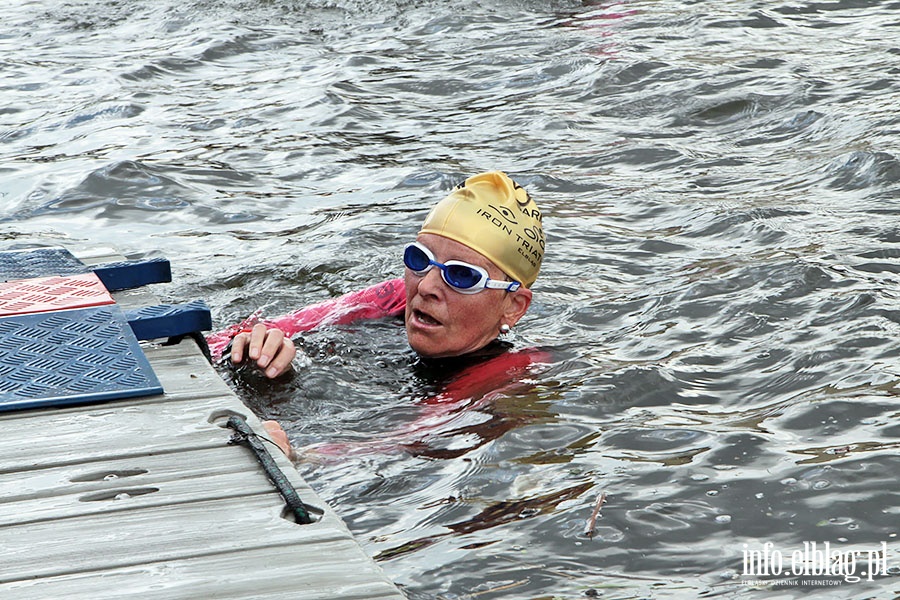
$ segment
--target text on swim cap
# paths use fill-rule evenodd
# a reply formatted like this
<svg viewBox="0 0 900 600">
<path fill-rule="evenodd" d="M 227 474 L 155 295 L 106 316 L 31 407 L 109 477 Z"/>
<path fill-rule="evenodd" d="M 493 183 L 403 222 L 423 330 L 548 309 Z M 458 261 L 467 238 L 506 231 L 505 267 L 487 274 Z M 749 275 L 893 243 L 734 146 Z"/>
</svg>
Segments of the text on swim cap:
<svg viewBox="0 0 900 600">
<path fill-rule="evenodd" d="M 509 236 L 513 234 L 513 231 L 503 220 L 484 209 L 479 208 L 475 214 L 485 217 L 489 222 Z M 509 223 L 518 224 L 508 210 L 504 211 L 498 211 Z M 497 208 L 489 204 L 489 208 L 495 209 Z"/>
<path fill-rule="evenodd" d="M 537 267 L 542 257 L 544 244 L 542 239 L 539 242 L 541 247 L 541 251 L 538 251 L 538 249 L 521 236 L 517 235 L 517 238 L 521 245 L 517 250 L 518 253 L 525 258 L 535 267 Z"/>
<path fill-rule="evenodd" d="M 510 237 L 515 236 L 516 240 L 519 245 L 517 252 L 537 268 L 541 260 L 545 245 L 545 240 L 542 228 L 538 225 L 522 228 L 522 233 L 516 233 L 508 224 L 519 225 L 514 214 L 507 207 L 499 208 L 489 204 L 490 211 L 480 208 L 475 213 L 482 216 L 495 227 Z M 531 218 L 541 222 L 541 214 L 539 210 L 520 207 L 520 212 Z"/>
<path fill-rule="evenodd" d="M 525 207 L 520 207 L 520 212 L 538 221 L 538 222 L 542 222 L 542 215 L 540 211 L 536 208 L 529 209 Z"/>
<path fill-rule="evenodd" d="M 503 206 L 499 206 L 492 204 L 488 204 L 488 208 L 510 223 L 518 225 L 518 221 L 515 214 L 510 208 Z M 519 212 L 523 215 L 542 223 L 542 214 L 536 207 L 530 209 L 523 206 L 519 206 Z M 494 224 L 499 226 L 499 220 L 494 214 L 482 209 L 478 209 L 477 214 L 488 217 L 493 221 L 498 221 Z"/>
</svg>

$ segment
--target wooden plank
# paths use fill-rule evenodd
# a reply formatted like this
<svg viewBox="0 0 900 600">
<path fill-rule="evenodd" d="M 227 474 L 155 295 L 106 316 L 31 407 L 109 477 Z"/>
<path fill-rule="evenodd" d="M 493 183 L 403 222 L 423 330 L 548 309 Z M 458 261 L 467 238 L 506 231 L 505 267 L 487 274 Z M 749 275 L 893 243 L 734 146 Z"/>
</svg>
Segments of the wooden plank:
<svg viewBox="0 0 900 600">
<path fill-rule="evenodd" d="M 237 413 L 252 419 L 250 411 L 242 406 L 228 406 L 220 396 L 194 399 L 186 398 L 167 402 L 115 401 L 98 406 L 45 411 L 30 411 L 21 414 L 18 420 L 11 416 L 0 421 L 5 433 L 0 438 L 0 473 L 5 473 L 127 457 L 178 452 L 198 448 L 212 448 L 225 446 L 232 432 L 215 423 L 223 422 L 228 414 Z"/>
<path fill-rule="evenodd" d="M 290 545 L 276 548 L 250 549 L 184 560 L 178 559 L 110 569 L 102 572 L 75 573 L 44 578 L 36 581 L 22 581 L 0 584 L 0 597 L 22 600 L 45 600 L 52 598 L 71 600 L 121 599 L 160 600 L 239 600 L 252 599 L 281 600 L 398 600 L 397 589 L 382 580 L 370 561 L 358 556 L 338 561 L 334 557 L 346 555 L 341 543 L 323 542 L 314 549 Z"/>
<path fill-rule="evenodd" d="M 272 494 L 276 503 L 282 502 L 262 470 L 247 470 L 244 456 L 245 448 L 233 447 L 230 451 L 241 454 L 237 460 L 228 460 L 219 448 L 194 450 L 189 452 L 145 455 L 124 459 L 103 460 L 37 470 L 0 475 L 0 527 L 33 523 L 169 505 L 177 505 L 200 500 L 221 500 L 232 498 L 239 503 L 246 496 Z M 318 501 L 303 481 L 296 481 L 294 485 L 308 503 Z"/>
<path fill-rule="evenodd" d="M 332 524 L 297 525 L 280 518 L 278 507 L 260 498 L 249 498 L 240 505 L 208 501 L 176 507 L 165 507 L 136 511 L 130 515 L 104 515 L 3 529 L 4 546 L 0 549 L 0 596 L 17 589 L 15 598 L 23 598 L 22 590 L 31 589 L 34 597 L 74 597 L 76 589 L 82 598 L 118 597 L 122 590 L 112 586 L 107 573 L 130 574 L 146 581 L 154 571 L 165 570 L 168 595 L 156 595 L 161 598 L 171 597 L 171 586 L 191 592 L 183 597 L 202 598 L 223 598 L 234 585 L 254 593 L 229 596 L 239 598 L 265 598 L 257 588 L 261 572 L 279 581 L 275 587 L 282 597 L 301 598 L 314 597 L 347 598 L 335 592 L 343 587 L 356 588 L 361 597 L 399 597 L 374 563 L 360 553 L 347 553 L 346 534 Z M 47 580 L 52 589 L 67 581 L 66 593 L 55 596 L 42 586 L 37 595 L 35 580 Z M 208 593 L 198 594 L 196 587 L 202 582 Z M 303 544 L 297 544 L 297 531 L 303 532 Z M 135 596 L 147 599 L 146 589 Z M 85 530 L 93 532 L 89 539 L 85 539 Z M 128 586 L 140 585 L 133 581 Z"/>
<path fill-rule="evenodd" d="M 297 534 L 302 532 L 303 546 L 315 554 L 317 544 L 339 541 L 347 535 L 336 519 L 307 525 L 299 525 L 281 517 L 283 505 L 272 495 L 244 497 L 237 503 L 226 500 L 205 500 L 175 505 L 140 507 L 131 510 L 8 526 L 2 528 L 4 544 L 0 548 L 0 583 L 136 565 L 146 563 L 230 553 L 249 548 L 262 549 L 296 544 L 300 539 Z"/>
</svg>

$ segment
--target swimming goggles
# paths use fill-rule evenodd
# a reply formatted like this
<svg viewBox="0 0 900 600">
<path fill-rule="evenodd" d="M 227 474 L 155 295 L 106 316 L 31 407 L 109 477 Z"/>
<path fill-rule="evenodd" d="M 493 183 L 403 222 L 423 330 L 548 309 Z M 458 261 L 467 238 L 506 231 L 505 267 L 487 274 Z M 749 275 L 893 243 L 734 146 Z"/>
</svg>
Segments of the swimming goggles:
<svg viewBox="0 0 900 600">
<path fill-rule="evenodd" d="M 506 281 L 492 280 L 485 269 L 460 261 L 451 260 L 443 264 L 436 261 L 434 256 L 430 250 L 417 242 L 406 245 L 404 252 L 404 265 L 421 278 L 434 266 L 440 269 L 443 280 L 456 291 L 465 294 L 472 294 L 480 292 L 485 289 L 500 289 L 509 292 L 514 292 L 518 290 L 521 284 L 516 281 Z"/>
</svg>

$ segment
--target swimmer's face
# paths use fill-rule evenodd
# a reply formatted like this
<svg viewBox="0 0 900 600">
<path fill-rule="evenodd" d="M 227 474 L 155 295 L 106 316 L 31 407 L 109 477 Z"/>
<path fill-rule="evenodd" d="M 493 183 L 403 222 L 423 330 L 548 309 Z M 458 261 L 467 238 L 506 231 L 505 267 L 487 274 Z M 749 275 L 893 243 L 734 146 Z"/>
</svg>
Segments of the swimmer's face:
<svg viewBox="0 0 900 600">
<path fill-rule="evenodd" d="M 410 346 L 421 355 L 432 358 L 462 355 L 482 348 L 497 337 L 502 324 L 513 326 L 524 314 L 530 304 L 532 295 L 530 290 L 523 288 L 511 293 L 503 290 L 489 289 L 473 294 L 463 294 L 454 290 L 442 279 L 440 269 L 432 268 L 420 277 L 407 268 L 405 272 L 406 303 L 406 330 Z M 503 280 L 508 279 L 499 268 L 481 254 L 458 242 L 439 235 L 425 233 L 418 236 L 417 241 L 427 247 L 434 255 L 437 262 L 445 263 L 450 260 L 462 261 L 484 268 L 492 279 Z"/>
</svg>

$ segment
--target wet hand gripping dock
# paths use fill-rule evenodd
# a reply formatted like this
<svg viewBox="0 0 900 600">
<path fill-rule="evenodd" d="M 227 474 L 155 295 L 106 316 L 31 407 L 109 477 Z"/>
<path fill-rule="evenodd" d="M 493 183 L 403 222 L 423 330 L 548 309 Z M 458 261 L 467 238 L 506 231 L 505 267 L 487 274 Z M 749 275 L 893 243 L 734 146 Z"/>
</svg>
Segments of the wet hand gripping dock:
<svg viewBox="0 0 900 600">
<path fill-rule="evenodd" d="M 242 416 L 254 431 L 264 435 L 262 425 L 227 387 L 190 336 L 171 346 L 154 341 L 141 343 L 135 360 L 146 358 L 149 371 L 137 363 L 128 369 L 139 391 L 117 396 L 109 379 L 78 384 L 83 388 L 58 393 L 50 389 L 69 367 L 50 368 L 51 374 L 9 372 L 9 364 L 27 360 L 35 320 L 48 313 L 10 313 L 0 318 L 0 331 L 16 337 L 7 339 L 0 366 L 0 585 L 0 597 L 20 600 L 129 598 L 154 599 L 400 599 L 404 597 L 359 545 L 336 514 L 309 488 L 287 458 L 271 445 L 273 459 L 307 506 L 312 507 L 313 524 L 298 524 L 248 445 L 229 443 L 234 433 L 226 424 L 231 416 Z M 89 310 L 136 309 L 158 303 L 144 286 L 113 292 L 110 299 L 87 294 Z M 111 251 L 96 251 L 79 259 L 90 268 L 122 259 Z M 55 344 L 67 358 L 78 354 L 79 342 L 59 337 Z M 9 340 L 24 338 L 28 347 L 9 348 Z M 45 382 L 43 394 L 23 388 Z M 30 393 L 39 400 L 20 401 Z M 127 355 L 134 347 L 118 350 Z M 12 293 L 10 302 L 21 300 Z"/>
</svg>

